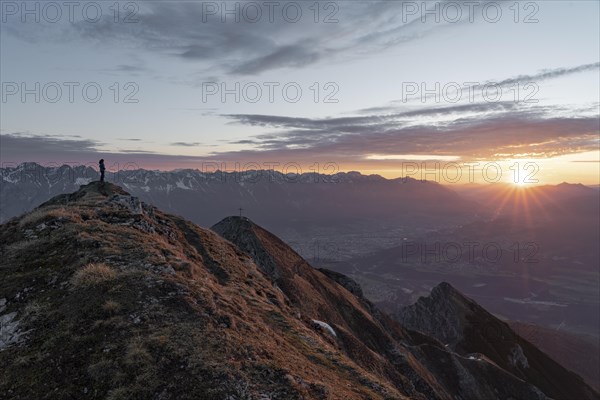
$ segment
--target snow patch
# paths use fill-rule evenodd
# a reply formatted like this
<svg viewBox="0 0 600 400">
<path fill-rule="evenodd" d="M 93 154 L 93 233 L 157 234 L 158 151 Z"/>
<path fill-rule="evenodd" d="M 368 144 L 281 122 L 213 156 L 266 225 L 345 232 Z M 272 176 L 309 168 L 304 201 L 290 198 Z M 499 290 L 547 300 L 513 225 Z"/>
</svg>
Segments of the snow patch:
<svg viewBox="0 0 600 400">
<path fill-rule="evenodd" d="M 322 321 L 316 320 L 312 320 L 313 323 L 322 328 L 327 330 L 329 333 L 335 337 L 337 337 L 337 335 L 334 329 L 328 324 Z"/>
<path fill-rule="evenodd" d="M 12 184 L 18 183 L 19 179 L 12 178 L 12 176 L 7 176 L 9 175 L 2 177 L 2 180 L 9 183 L 14 183 Z"/>
<path fill-rule="evenodd" d="M 189 187 L 184 184 L 182 180 L 178 180 L 176 183 L 177 188 L 179 188 L 185 190 L 190 190 L 193 189 Z"/>
<path fill-rule="evenodd" d="M 79 185 L 80 186 L 89 184 L 92 180 L 91 178 L 78 177 L 75 181 L 75 185 Z"/>
<path fill-rule="evenodd" d="M 528 299 L 516 299 L 512 298 L 504 297 L 504 301 L 506 301 L 521 304 L 539 305 L 544 306 L 566 307 L 568 306 L 565 304 L 558 303 L 549 301 L 536 301 Z"/>
</svg>

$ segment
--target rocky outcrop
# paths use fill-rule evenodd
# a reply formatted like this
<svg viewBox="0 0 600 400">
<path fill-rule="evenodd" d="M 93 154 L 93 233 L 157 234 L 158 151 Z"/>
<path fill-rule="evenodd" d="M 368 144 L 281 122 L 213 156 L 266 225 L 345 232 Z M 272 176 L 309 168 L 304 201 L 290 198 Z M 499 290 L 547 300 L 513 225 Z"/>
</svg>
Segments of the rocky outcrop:
<svg viewBox="0 0 600 400">
<path fill-rule="evenodd" d="M 144 211 L 140 199 L 134 196 L 126 195 L 115 194 L 107 200 L 107 203 L 111 205 L 115 205 L 123 207 L 129 210 L 133 215 L 143 214 Z"/>
<path fill-rule="evenodd" d="M 232 216 L 224 219 L 210 228 L 223 237 L 234 243 L 241 249 L 249 254 L 263 272 L 273 281 L 277 283 L 282 275 L 282 271 L 275 261 L 272 255 L 264 249 L 256 235 L 248 234 L 254 228 L 254 224 L 246 217 L 238 217 Z"/>
<path fill-rule="evenodd" d="M 464 317 L 464 310 L 469 307 L 469 301 L 457 291 L 448 283 L 443 282 L 431 290 L 430 296 L 419 298 L 415 304 L 402 308 L 394 317 L 404 326 L 410 329 L 417 330 L 433 336 L 454 350 L 456 344 L 464 340 L 463 325 L 460 320 Z"/>
<path fill-rule="evenodd" d="M 10 346 L 18 344 L 22 340 L 23 333 L 20 329 L 20 322 L 16 319 L 17 313 L 15 312 L 5 314 L 0 316 L 0 352 Z"/>
<path fill-rule="evenodd" d="M 345 288 L 351 293 L 360 299 L 364 299 L 363 291 L 359 284 L 349 277 L 341 273 L 324 268 L 317 269 L 328 277 L 332 279 Z"/>
</svg>

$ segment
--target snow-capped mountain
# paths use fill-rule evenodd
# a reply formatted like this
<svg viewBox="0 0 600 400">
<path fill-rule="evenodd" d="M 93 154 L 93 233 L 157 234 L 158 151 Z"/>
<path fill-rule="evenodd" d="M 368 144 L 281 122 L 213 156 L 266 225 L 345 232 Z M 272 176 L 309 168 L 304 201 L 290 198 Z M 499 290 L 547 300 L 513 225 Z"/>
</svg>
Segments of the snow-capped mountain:
<svg viewBox="0 0 600 400">
<path fill-rule="evenodd" d="M 377 175 L 363 175 L 357 172 L 339 173 L 331 175 L 314 173 L 286 174 L 273 170 L 254 170 L 239 172 L 205 172 L 189 169 L 170 171 L 157 171 L 139 169 L 114 171 L 107 174 L 107 181 L 120 185 L 134 195 L 167 211 L 182 215 L 200 225 L 209 226 L 216 222 L 221 215 L 238 214 L 238 210 L 276 231 L 282 226 L 301 226 L 308 223 L 323 225 L 349 220 L 392 221 L 405 223 L 416 220 L 425 227 L 430 222 L 447 221 L 466 218 L 474 213 L 473 203 L 462 198 L 450 189 L 433 182 L 424 182 L 412 179 L 386 179 Z M 0 222 L 28 211 L 56 195 L 77 190 L 82 185 L 98 179 L 98 171 L 88 166 L 67 166 L 46 167 L 35 163 L 24 163 L 17 166 L 0 168 Z"/>
</svg>

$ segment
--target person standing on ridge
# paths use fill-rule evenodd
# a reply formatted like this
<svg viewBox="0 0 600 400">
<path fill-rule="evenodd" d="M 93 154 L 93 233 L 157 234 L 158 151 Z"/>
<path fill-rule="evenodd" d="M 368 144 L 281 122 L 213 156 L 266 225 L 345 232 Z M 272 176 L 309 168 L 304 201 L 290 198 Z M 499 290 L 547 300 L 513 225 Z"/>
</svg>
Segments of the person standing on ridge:
<svg viewBox="0 0 600 400">
<path fill-rule="evenodd" d="M 100 178 L 100 182 L 104 183 L 105 174 L 105 170 L 104 159 L 101 159 L 99 162 Z"/>
</svg>

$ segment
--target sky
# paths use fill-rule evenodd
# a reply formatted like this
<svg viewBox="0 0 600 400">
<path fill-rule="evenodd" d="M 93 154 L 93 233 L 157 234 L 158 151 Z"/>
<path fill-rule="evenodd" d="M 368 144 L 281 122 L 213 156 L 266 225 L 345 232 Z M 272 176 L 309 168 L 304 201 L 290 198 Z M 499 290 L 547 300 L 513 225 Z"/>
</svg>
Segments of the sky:
<svg viewBox="0 0 600 400">
<path fill-rule="evenodd" d="M 600 10 L 598 1 L 334 1 L 220 2 L 176 1 L 16 2 L 1 1 L 0 48 L 0 78 L 2 85 L 0 120 L 0 156 L 3 167 L 28 160 L 44 164 L 94 164 L 102 157 L 114 168 L 176 169 L 225 170 L 271 168 L 284 172 L 333 172 L 354 170 L 391 177 L 409 176 L 447 183 L 513 182 L 521 184 L 600 183 Z"/>
</svg>

